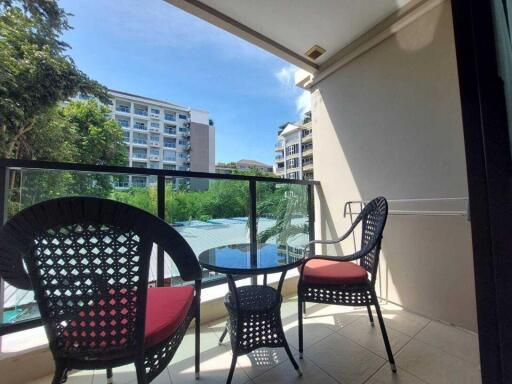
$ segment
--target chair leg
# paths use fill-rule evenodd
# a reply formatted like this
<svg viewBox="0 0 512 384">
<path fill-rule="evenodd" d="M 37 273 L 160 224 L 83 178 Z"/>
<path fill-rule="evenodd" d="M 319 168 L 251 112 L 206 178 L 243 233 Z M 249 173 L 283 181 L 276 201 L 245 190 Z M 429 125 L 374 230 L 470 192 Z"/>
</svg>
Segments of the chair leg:
<svg viewBox="0 0 512 384">
<path fill-rule="evenodd" d="M 65 382 L 67 378 L 67 368 L 65 368 L 63 364 L 59 362 L 55 362 L 56 367 L 55 368 L 55 372 L 54 377 L 52 381 L 52 384 L 61 384 Z"/>
<path fill-rule="evenodd" d="M 369 318 L 370 323 L 373 328 L 374 325 L 374 321 L 372 313 L 371 306 L 369 305 L 367 305 L 367 307 Z"/>
<path fill-rule="evenodd" d="M 227 379 L 226 384 L 230 384 L 231 383 L 234 372 L 234 370 L 236 366 L 237 358 L 238 356 L 235 350 L 233 350 L 232 353 L 233 353 L 232 358 L 232 360 L 229 373 Z"/>
<path fill-rule="evenodd" d="M 221 335 L 221 336 L 219 340 L 219 345 L 222 345 L 224 339 L 227 334 L 228 329 L 227 327 L 227 323 Z"/>
<path fill-rule="evenodd" d="M 195 375 L 197 381 L 200 377 L 200 319 L 199 310 L 197 311 L 195 322 Z"/>
<path fill-rule="evenodd" d="M 137 384 L 147 384 L 146 370 L 144 365 L 144 361 L 143 360 L 141 361 L 136 361 L 135 364 L 137 380 Z"/>
<path fill-rule="evenodd" d="M 107 380 L 107 384 L 113 384 L 113 375 L 112 368 L 107 368 L 106 371 Z"/>
<path fill-rule="evenodd" d="M 392 372 L 396 372 L 396 367 L 389 340 L 388 337 L 383 318 L 378 300 L 375 293 L 373 291 L 372 297 L 376 310 L 380 327 L 384 341 L 385 346 Z"/>
<path fill-rule="evenodd" d="M 299 292 L 298 301 L 298 330 L 299 352 L 299 358 L 302 359 L 303 357 L 303 310 L 305 307 L 305 302 L 302 301 L 300 293 Z"/>
</svg>

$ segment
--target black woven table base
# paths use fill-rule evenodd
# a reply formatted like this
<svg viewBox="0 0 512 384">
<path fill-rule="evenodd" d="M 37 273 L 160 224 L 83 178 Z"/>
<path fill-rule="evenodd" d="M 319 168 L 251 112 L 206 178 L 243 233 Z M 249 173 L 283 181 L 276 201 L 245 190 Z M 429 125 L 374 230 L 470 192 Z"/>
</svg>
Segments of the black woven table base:
<svg viewBox="0 0 512 384">
<path fill-rule="evenodd" d="M 236 308 L 232 294 L 228 293 L 225 297 L 225 304 L 229 314 L 228 327 L 231 338 L 232 349 L 237 351 L 239 355 L 247 354 L 259 348 L 266 347 L 271 348 L 284 347 L 286 342 L 280 315 L 280 310 L 282 297 L 274 288 L 266 286 L 247 286 L 236 289 L 240 304 L 240 308 Z"/>
</svg>

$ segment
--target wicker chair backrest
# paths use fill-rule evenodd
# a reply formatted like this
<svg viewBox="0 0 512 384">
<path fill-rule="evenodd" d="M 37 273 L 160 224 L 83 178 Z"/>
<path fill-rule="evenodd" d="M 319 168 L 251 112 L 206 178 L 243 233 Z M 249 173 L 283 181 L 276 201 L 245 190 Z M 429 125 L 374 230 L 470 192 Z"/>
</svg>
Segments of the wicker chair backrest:
<svg viewBox="0 0 512 384">
<path fill-rule="evenodd" d="M 9 283 L 21 289 L 33 289 L 53 353 L 59 357 L 91 360 L 104 358 L 113 354 L 134 354 L 143 347 L 149 263 L 153 244 L 158 243 L 173 258 L 184 280 L 201 279 L 201 270 L 194 254 L 187 243 L 175 230 L 154 216 L 135 207 L 105 199 L 78 197 L 51 200 L 33 206 L 22 211 L 6 223 L 0 231 L 0 275 Z"/>
</svg>

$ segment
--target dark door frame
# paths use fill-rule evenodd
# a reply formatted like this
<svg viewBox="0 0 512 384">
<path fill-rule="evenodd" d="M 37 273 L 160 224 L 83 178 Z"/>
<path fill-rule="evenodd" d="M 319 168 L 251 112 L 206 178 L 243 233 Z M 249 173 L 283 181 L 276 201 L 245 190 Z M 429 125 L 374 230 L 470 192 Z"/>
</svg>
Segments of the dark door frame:
<svg viewBox="0 0 512 384">
<path fill-rule="evenodd" d="M 498 75 L 491 0 L 452 0 L 453 17 L 461 101 L 467 169 L 472 237 L 482 380 L 486 383 L 500 384 L 512 382 L 512 185 L 511 158 L 503 82 Z"/>
</svg>

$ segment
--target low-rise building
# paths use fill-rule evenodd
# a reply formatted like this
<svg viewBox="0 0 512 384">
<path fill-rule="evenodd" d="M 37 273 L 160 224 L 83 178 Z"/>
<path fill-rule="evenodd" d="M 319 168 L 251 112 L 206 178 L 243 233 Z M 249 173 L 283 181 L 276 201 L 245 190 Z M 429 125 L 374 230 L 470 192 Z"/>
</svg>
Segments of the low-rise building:
<svg viewBox="0 0 512 384">
<path fill-rule="evenodd" d="M 252 169 L 257 169 L 263 172 L 273 172 L 273 166 L 254 160 L 241 159 L 241 160 L 235 162 L 223 163 L 217 163 L 216 168 L 216 173 L 229 174 L 233 173 L 236 171 L 242 171 Z"/>
</svg>

